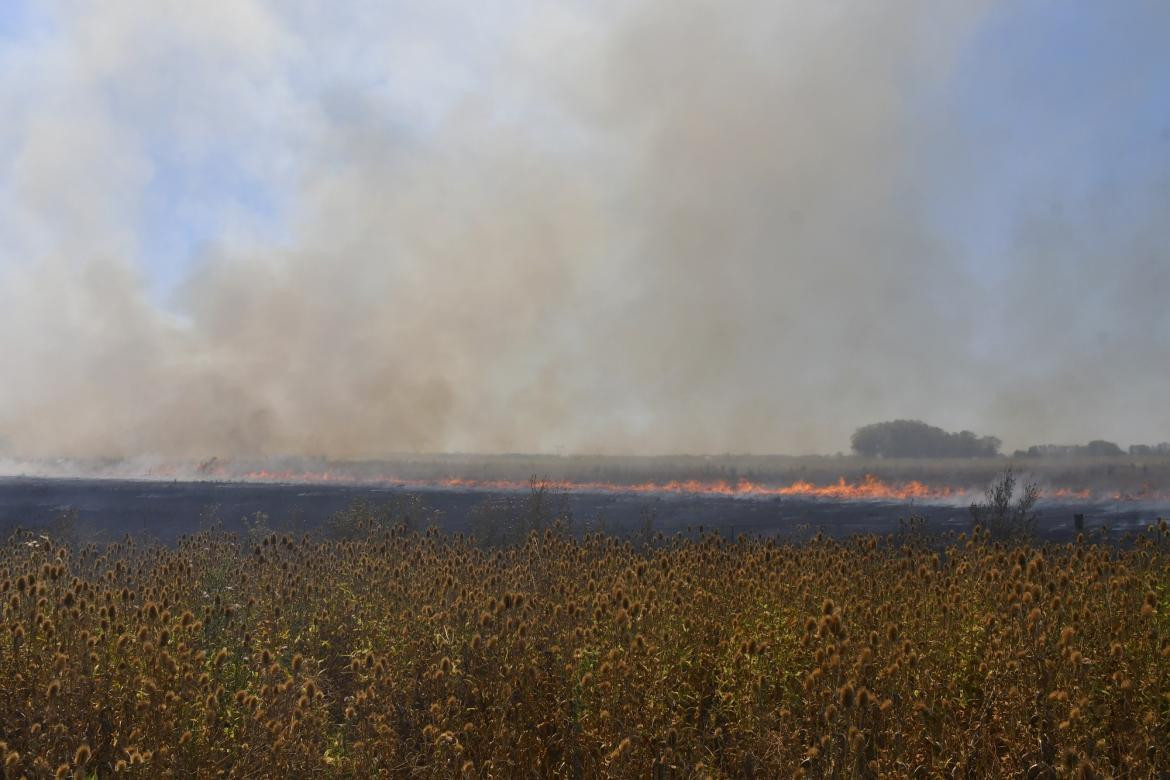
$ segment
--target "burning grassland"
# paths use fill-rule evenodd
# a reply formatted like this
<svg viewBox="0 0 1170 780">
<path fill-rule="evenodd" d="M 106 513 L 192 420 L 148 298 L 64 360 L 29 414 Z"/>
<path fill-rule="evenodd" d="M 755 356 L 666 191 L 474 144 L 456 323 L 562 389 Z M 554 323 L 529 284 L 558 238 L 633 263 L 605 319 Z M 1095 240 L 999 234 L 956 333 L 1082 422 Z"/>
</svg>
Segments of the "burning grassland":
<svg viewBox="0 0 1170 780">
<path fill-rule="evenodd" d="M 166 461 L 135 459 L 96 461 L 49 460 L 0 463 L 2 473 L 34 476 L 311 484 L 391 486 L 412 490 L 451 490 L 489 493 L 526 492 L 535 478 L 555 490 L 574 493 L 757 498 L 771 498 L 932 503 L 962 506 L 979 499 L 1010 461 L 1006 459 L 891 459 L 858 457 L 718 456 L 631 457 L 516 455 L 436 455 L 401 456 L 369 461 L 335 461 L 314 458 L 212 459 L 201 461 Z M 1015 461 L 1013 467 L 1023 481 L 1036 483 L 1041 502 L 1170 504 L 1170 458 L 1121 456 L 1112 458 L 1061 458 Z"/>
</svg>

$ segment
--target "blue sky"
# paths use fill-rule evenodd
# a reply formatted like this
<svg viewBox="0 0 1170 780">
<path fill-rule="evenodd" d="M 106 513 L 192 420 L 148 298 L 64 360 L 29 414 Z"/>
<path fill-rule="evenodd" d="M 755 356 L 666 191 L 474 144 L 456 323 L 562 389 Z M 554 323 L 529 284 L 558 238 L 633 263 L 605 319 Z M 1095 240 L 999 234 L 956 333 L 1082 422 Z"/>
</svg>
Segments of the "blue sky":
<svg viewBox="0 0 1170 780">
<path fill-rule="evenodd" d="M 1019 220 L 1056 212 L 1075 220 L 1080 209 L 1097 208 L 1102 192 L 1119 201 L 1119 210 L 1138 214 L 1150 206 L 1148 187 L 1170 173 L 1170 47 L 1165 46 L 1168 13 L 1147 2 L 1058 2 L 1032 0 L 998 5 L 960 54 L 953 76 L 941 83 L 937 108 L 955 117 L 975 149 L 972 163 L 955 182 L 940 182 L 942 230 L 964 242 L 968 256 L 995 279 L 1011 272 L 999 265 L 1007 259 Z"/>
<path fill-rule="evenodd" d="M 27 34 L 34 21 L 31 17 L 32 13 L 32 4 L 27 0 L 12 0 L 0 7 L 0 35 L 7 37 L 21 37 Z"/>
</svg>

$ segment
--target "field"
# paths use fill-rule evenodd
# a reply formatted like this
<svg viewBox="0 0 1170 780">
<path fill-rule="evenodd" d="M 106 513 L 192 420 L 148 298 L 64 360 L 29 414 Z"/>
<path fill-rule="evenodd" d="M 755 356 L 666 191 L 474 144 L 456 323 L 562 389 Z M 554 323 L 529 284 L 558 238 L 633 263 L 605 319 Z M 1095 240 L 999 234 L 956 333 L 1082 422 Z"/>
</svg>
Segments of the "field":
<svg viewBox="0 0 1170 780">
<path fill-rule="evenodd" d="M 870 476 L 893 483 L 919 481 L 928 485 L 981 490 L 1009 464 L 1018 474 L 1045 487 L 1140 495 L 1151 491 L 1170 497 L 1170 457 L 1164 455 L 1099 457 L 893 459 L 842 455 L 831 456 L 735 455 L 672 456 L 500 455 L 417 454 L 369 460 L 334 461 L 318 458 L 213 459 L 201 462 L 162 462 L 152 459 L 129 459 L 13 461 L 0 458 L 0 475 L 35 477 L 85 477 L 111 479 L 254 481 L 354 484 L 383 484 L 396 481 L 439 482 L 447 479 L 526 482 L 534 475 L 554 481 L 624 485 L 681 481 L 736 484 L 740 480 L 780 486 L 803 481 L 824 485 L 843 479 L 854 484 Z"/>
<path fill-rule="evenodd" d="M 1170 530 L 1163 521 L 1122 546 L 1083 539 L 1063 545 L 991 539 L 982 531 L 928 539 L 909 525 L 896 534 L 786 543 L 760 539 L 570 536 L 549 525 L 515 546 L 483 547 L 465 535 L 409 528 L 391 511 L 358 506 L 337 515 L 323 534 L 203 531 L 173 546 L 66 544 L 33 532 L 15 534 L 0 551 L 0 593 L 4 606 L 0 650 L 0 740 L 6 777 L 369 777 L 823 777 L 1150 776 L 1170 763 Z"/>
</svg>

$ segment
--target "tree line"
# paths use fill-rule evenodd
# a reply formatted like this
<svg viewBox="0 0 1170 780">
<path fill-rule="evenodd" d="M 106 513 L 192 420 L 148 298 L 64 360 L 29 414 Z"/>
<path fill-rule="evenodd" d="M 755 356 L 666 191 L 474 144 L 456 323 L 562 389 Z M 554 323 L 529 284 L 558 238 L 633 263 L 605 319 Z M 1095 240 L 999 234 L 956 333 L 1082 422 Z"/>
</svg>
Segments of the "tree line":
<svg viewBox="0 0 1170 780">
<path fill-rule="evenodd" d="M 866 425 L 856 429 L 851 438 L 852 452 L 864 456 L 890 458 L 974 458 L 995 457 L 1000 454 L 1001 440 L 994 436 L 980 436 L 968 430 L 951 432 L 918 420 L 899 419 Z M 1044 457 L 1097 457 L 1170 455 L 1170 443 L 1164 442 L 1156 445 L 1134 444 L 1124 451 L 1117 443 L 1101 439 L 1097 439 L 1082 445 L 1065 445 L 1043 444 L 1015 450 L 1012 456 L 1017 458 Z"/>
</svg>

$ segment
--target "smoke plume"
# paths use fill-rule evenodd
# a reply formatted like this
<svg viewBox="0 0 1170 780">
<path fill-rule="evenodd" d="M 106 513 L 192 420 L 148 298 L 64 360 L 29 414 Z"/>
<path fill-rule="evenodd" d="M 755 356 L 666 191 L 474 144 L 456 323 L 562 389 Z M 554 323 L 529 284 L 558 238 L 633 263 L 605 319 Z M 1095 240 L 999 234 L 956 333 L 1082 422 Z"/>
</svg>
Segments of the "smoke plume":
<svg viewBox="0 0 1170 780">
<path fill-rule="evenodd" d="M 96 4 L 57 0 L 31 34 L 0 41 L 0 282 L 0 439 L 20 455 L 315 455 L 361 457 L 401 451 L 796 452 L 844 450 L 856 425 L 907 416 L 1021 443 L 1170 431 L 1163 367 L 1170 363 L 1167 248 L 1159 219 L 1170 196 L 1156 188 L 1144 223 L 1103 213 L 1104 230 L 1021 209 L 1007 277 L 987 277 L 933 208 L 984 175 L 971 160 L 984 146 L 936 101 L 996 5 L 982 2 L 513 3 L 487 18 L 465 3 L 346 3 L 326 15 L 309 4 L 236 0 L 188 4 L 143 0 Z"/>
</svg>

